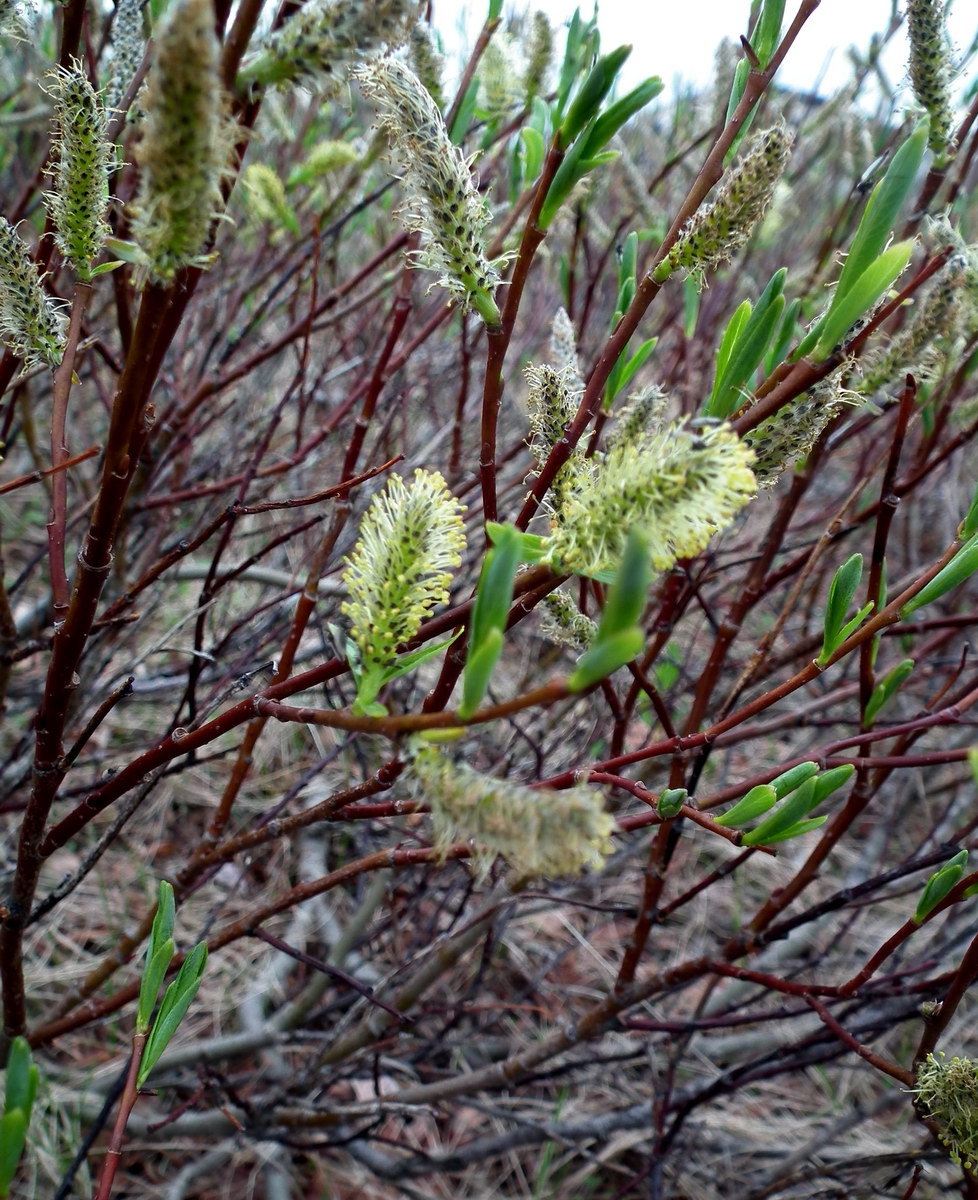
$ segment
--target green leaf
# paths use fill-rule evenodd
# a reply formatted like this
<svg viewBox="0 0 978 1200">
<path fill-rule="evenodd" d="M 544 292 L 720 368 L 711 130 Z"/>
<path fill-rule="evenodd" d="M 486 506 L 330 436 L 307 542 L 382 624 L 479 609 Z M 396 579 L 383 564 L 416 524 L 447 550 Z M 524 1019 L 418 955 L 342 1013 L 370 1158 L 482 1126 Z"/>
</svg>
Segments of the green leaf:
<svg viewBox="0 0 978 1200">
<path fill-rule="evenodd" d="M 820 816 L 798 822 L 784 829 L 769 835 L 764 838 L 762 843 L 755 841 L 748 842 L 746 836 L 742 840 L 742 844 L 761 844 L 770 845 L 782 842 L 802 835 L 822 826 L 827 820 L 827 816 Z"/>
<path fill-rule="evenodd" d="M 960 540 L 965 541 L 978 533 L 978 489 L 977 487 L 967 514 L 962 522 L 958 532 L 958 536 Z"/>
<path fill-rule="evenodd" d="M 871 726 L 883 708 L 913 672 L 915 664 L 913 659 L 907 658 L 902 661 L 887 674 L 875 687 L 866 706 L 864 717 L 864 721 L 867 726 Z"/>
<path fill-rule="evenodd" d="M 956 854 L 928 880 L 916 908 L 913 919 L 915 923 L 921 923 L 945 898 L 963 875 L 968 856 L 968 850 L 961 850 Z"/>
<path fill-rule="evenodd" d="M 938 599 L 971 577 L 978 568 L 978 533 L 958 551 L 947 565 L 923 588 L 901 608 L 900 613 L 904 618 L 918 609 Z"/>
<path fill-rule="evenodd" d="M 733 350 L 743 330 L 753 311 L 753 306 L 749 300 L 744 300 L 737 308 L 727 324 L 716 355 L 715 370 L 715 381 L 708 407 L 716 393 L 725 373 Z"/>
<path fill-rule="evenodd" d="M 913 250 L 913 241 L 909 239 L 891 247 L 878 256 L 854 282 L 843 292 L 841 279 L 829 310 L 817 327 L 818 339 L 810 355 L 812 361 L 819 362 L 828 358 L 859 318 L 872 309 L 906 267 Z"/>
<path fill-rule="evenodd" d="M 801 311 L 801 301 L 796 298 L 789 303 L 782 317 L 781 323 L 770 348 L 767 352 L 764 360 L 765 374 L 770 375 L 777 366 L 785 360 L 791 343 L 794 339 L 799 315 Z"/>
<path fill-rule="evenodd" d="M 683 282 L 683 327 L 684 337 L 688 340 L 692 340 L 695 336 L 701 300 L 700 290 L 698 282 L 694 276 L 690 275 Z"/>
<path fill-rule="evenodd" d="M 609 54 L 601 57 L 594 65 L 571 104 L 558 132 L 558 146 L 565 150 L 597 115 L 601 104 L 613 86 L 622 66 L 631 52 L 632 46 L 622 46 Z"/>
<path fill-rule="evenodd" d="M 520 545 L 520 561 L 527 563 L 535 563 L 543 560 L 549 555 L 549 539 L 538 535 L 521 533 L 515 526 L 496 522 L 486 522 L 487 535 L 492 543 L 496 544 L 498 539 L 505 539 L 511 535 L 502 532 L 507 529 L 513 530 L 519 534 L 521 540 Z"/>
<path fill-rule="evenodd" d="M 529 184 L 536 180 L 539 175 L 543 163 L 545 152 L 545 144 L 544 139 L 540 132 L 530 127 L 523 127 L 520 136 L 523 148 L 523 169 L 525 182 Z"/>
<path fill-rule="evenodd" d="M 383 672 L 383 685 L 410 672 L 448 648 L 462 634 L 460 629 L 448 638 L 443 641 L 423 646 L 416 650 L 400 656 L 389 666 Z"/>
<path fill-rule="evenodd" d="M 652 579 L 650 546 L 646 537 L 635 527 L 629 531 L 621 563 L 615 580 L 607 594 L 594 642 L 594 647 L 638 625 L 646 604 L 647 594 Z"/>
<path fill-rule="evenodd" d="M 812 809 L 816 807 L 847 782 L 855 772 L 855 766 L 851 764 L 845 764 L 823 772 L 815 781 Z"/>
<path fill-rule="evenodd" d="M 17 1037 L 12 1041 L 5 1071 L 5 1113 L 17 1109 L 28 1111 L 32 1102 L 31 1083 L 32 1056 L 29 1044 L 24 1037 Z"/>
<path fill-rule="evenodd" d="M 645 641 L 643 630 L 633 627 L 617 634 L 605 641 L 590 648 L 579 661 L 574 671 L 567 680 L 568 689 L 572 692 L 584 691 L 638 656 L 644 647 Z"/>
<path fill-rule="evenodd" d="M 0 1120 L 0 1197 L 7 1198 L 10 1193 L 10 1185 L 16 1173 L 26 1142 L 28 1120 L 23 1110 L 17 1108 L 6 1112 Z"/>
<path fill-rule="evenodd" d="M 658 77 L 650 77 L 619 100 L 611 104 L 596 120 L 586 135 L 586 154 L 592 155 L 603 149 L 626 122 L 639 112 L 663 91 L 663 81 Z"/>
<path fill-rule="evenodd" d="M 885 174 L 871 195 L 847 255 L 836 289 L 836 301 L 850 290 L 874 261 L 880 257 L 894 227 L 901 208 L 910 194 L 926 148 L 929 127 L 926 117 L 896 152 Z"/>
<path fill-rule="evenodd" d="M 153 940 L 147 947 L 147 953 L 140 988 L 136 1019 L 136 1032 L 143 1033 L 148 1031 L 159 990 L 173 956 L 175 948 L 172 937 L 157 947 L 152 956 Z"/>
<path fill-rule="evenodd" d="M 812 761 L 806 761 L 788 769 L 770 781 L 770 785 L 776 790 L 778 800 L 782 799 L 818 773 L 818 768 L 816 763 Z"/>
<path fill-rule="evenodd" d="M 452 143 L 459 146 L 467 134 L 474 115 L 479 91 L 479 80 L 477 76 L 471 82 L 464 96 L 449 130 L 449 136 Z"/>
<path fill-rule="evenodd" d="M 761 300 L 747 322 L 732 352 L 723 375 L 718 377 L 706 409 L 706 415 L 721 418 L 729 417 L 741 404 L 743 389 L 761 362 L 765 350 L 779 322 L 786 303 L 783 295 L 778 294 L 762 305 Z M 784 273 L 778 272 L 783 283 Z"/>
<path fill-rule="evenodd" d="M 742 837 L 742 844 L 747 845 L 765 844 L 807 816 L 818 803 L 814 778 L 809 778 L 797 789 L 789 795 L 775 812 L 757 827 Z"/>
<path fill-rule="evenodd" d="M 751 37 L 752 46 L 762 68 L 766 68 L 780 41 L 782 23 L 786 0 L 765 0 Z"/>
<path fill-rule="evenodd" d="M 770 810 L 777 802 L 778 796 L 774 787 L 769 784 L 762 784 L 752 788 L 729 810 L 715 819 L 716 824 L 726 827 L 735 827 L 755 819 Z"/>
<path fill-rule="evenodd" d="M 188 955 L 175 978 L 166 991 L 159 1013 L 146 1042 L 137 1077 L 137 1087 L 142 1087 L 182 1021 L 199 988 L 207 958 L 207 946 L 201 941 Z"/>
<path fill-rule="evenodd" d="M 460 719 L 467 720 L 476 712 L 486 691 L 494 669 L 504 647 L 504 632 L 499 629 L 493 629 L 488 631 L 479 646 L 474 649 L 470 642 L 463 680 L 463 699 L 457 710 Z"/>
<path fill-rule="evenodd" d="M 830 587 L 825 613 L 823 647 L 818 659 L 819 665 L 825 665 L 845 638 L 841 635 L 844 621 L 861 580 L 863 565 L 862 555 L 857 553 L 852 555 L 837 571 Z"/>
<path fill-rule="evenodd" d="M 492 548 L 486 553 L 477 587 L 469 628 L 469 650 L 477 650 L 491 630 L 504 631 L 512 601 L 515 576 L 519 566 L 523 544 L 521 534 L 514 526 L 504 525 L 497 531 Z"/>
</svg>

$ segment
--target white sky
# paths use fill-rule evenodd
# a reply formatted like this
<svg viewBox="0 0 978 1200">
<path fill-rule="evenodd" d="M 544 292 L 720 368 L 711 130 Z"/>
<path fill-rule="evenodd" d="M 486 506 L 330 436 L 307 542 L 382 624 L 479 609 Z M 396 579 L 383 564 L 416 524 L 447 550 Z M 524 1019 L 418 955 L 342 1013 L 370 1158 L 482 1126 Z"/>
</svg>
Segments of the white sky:
<svg viewBox="0 0 978 1200">
<path fill-rule="evenodd" d="M 668 88 L 677 77 L 701 85 L 711 81 L 715 46 L 726 36 L 736 40 L 746 29 L 751 0 L 599 0 L 599 20 L 604 52 L 624 43 L 634 47 L 621 79 L 625 89 L 651 75 L 660 75 Z M 810 17 L 779 73 L 780 82 L 803 90 L 811 89 L 821 77 L 820 93 L 829 95 L 850 77 L 846 48 L 853 45 L 864 54 L 874 33 L 886 29 L 892 8 L 892 0 L 822 0 L 819 9 Z M 464 24 L 469 45 L 485 17 L 488 0 L 434 0 L 435 23 L 451 51 L 461 42 L 457 30 Z M 957 50 L 966 50 L 978 32 L 978 4 L 973 0 L 953 0 L 949 7 L 949 29 Z M 569 19 L 579 2 L 583 17 L 591 14 L 593 0 L 506 0 L 506 7 L 544 9 L 556 27 Z M 884 60 L 884 71 L 895 86 L 903 82 L 906 69 L 906 39 L 902 31 L 897 33 Z M 788 0 L 785 9 L 785 29 L 798 9 L 797 0 Z M 562 51 L 563 35 L 558 28 L 557 48 Z"/>
</svg>

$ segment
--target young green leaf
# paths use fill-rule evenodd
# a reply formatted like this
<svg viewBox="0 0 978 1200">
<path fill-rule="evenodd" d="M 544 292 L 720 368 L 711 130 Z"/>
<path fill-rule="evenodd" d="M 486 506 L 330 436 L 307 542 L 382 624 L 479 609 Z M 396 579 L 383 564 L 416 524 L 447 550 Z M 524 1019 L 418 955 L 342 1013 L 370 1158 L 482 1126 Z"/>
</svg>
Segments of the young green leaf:
<svg viewBox="0 0 978 1200">
<path fill-rule="evenodd" d="M 830 357 L 857 320 L 875 305 L 907 266 L 913 250 L 913 241 L 909 239 L 889 248 L 879 255 L 853 283 L 843 292 L 841 279 L 829 311 L 818 327 L 818 339 L 810 354 L 812 362 L 820 362 Z"/>
<path fill-rule="evenodd" d="M 823 647 L 818 659 L 819 666 L 826 664 L 844 639 L 842 632 L 846 616 L 861 580 L 863 565 L 862 554 L 855 553 L 837 571 L 831 585 L 825 611 Z"/>
<path fill-rule="evenodd" d="M 207 958 L 207 948 L 205 943 L 198 943 L 183 962 L 177 976 L 167 989 L 156 1020 L 147 1039 L 137 1075 L 137 1087 L 142 1087 L 182 1021 L 199 988 Z"/>
<path fill-rule="evenodd" d="M 38 1087 L 39 1073 L 33 1062 L 30 1046 L 25 1037 L 19 1036 L 12 1040 L 5 1072 L 5 1113 L 16 1109 L 24 1112 L 25 1117 L 29 1120 Z"/>
<path fill-rule="evenodd" d="M 173 938 L 169 938 L 157 947 L 154 954 L 152 939 L 147 947 L 147 954 L 141 981 L 136 1020 L 136 1031 L 141 1034 L 148 1031 L 159 990 L 173 956 L 175 948 Z"/>
<path fill-rule="evenodd" d="M 583 691 L 592 686 L 638 656 L 644 647 L 645 641 L 643 631 L 636 626 L 617 634 L 605 641 L 591 647 L 579 661 L 573 673 L 568 677 L 567 686 L 571 692 Z"/>
<path fill-rule="evenodd" d="M 777 791 L 769 784 L 762 784 L 751 788 L 731 809 L 715 819 L 716 824 L 726 827 L 735 827 L 749 822 L 769 811 L 776 803 L 778 799 Z"/>
<path fill-rule="evenodd" d="M 864 722 L 867 726 L 871 726 L 883 708 L 913 672 L 915 663 L 913 659 L 908 658 L 902 661 L 887 674 L 875 687 L 866 706 L 864 714 Z"/>
<path fill-rule="evenodd" d="M 849 780 L 855 771 L 855 766 L 851 764 L 845 764 L 826 771 L 819 775 L 814 782 L 814 792 L 810 811 L 822 803 L 825 799 Z"/>
<path fill-rule="evenodd" d="M 742 840 L 743 844 L 755 845 L 759 844 L 772 845 L 797 837 L 820 827 L 827 821 L 827 816 L 819 816 L 819 817 L 803 820 L 767 836 L 760 840 L 754 840 L 748 841 L 746 835 Z"/>
<path fill-rule="evenodd" d="M 815 778 L 809 778 L 801 786 L 788 796 L 776 811 L 757 827 L 742 837 L 742 844 L 747 845 L 765 844 L 806 817 L 818 803 L 815 793 Z"/>
<path fill-rule="evenodd" d="M 938 599 L 971 577 L 978 568 L 978 534 L 976 534 L 957 552 L 948 564 L 913 597 L 900 610 L 902 617 L 906 617 L 918 609 Z"/>
<path fill-rule="evenodd" d="M 565 150 L 597 115 L 601 104 L 613 86 L 622 66 L 631 52 L 632 46 L 623 46 L 598 59 L 571 104 L 558 132 L 558 146 Z M 615 130 L 611 130 L 606 140 L 610 139 Z"/>
<path fill-rule="evenodd" d="M 28 1119 L 23 1110 L 17 1108 L 6 1112 L 0 1120 L 0 1198 L 6 1199 L 10 1194 L 10 1185 L 16 1173 L 26 1142 Z"/>
<path fill-rule="evenodd" d="M 780 321 L 785 305 L 785 299 L 782 292 L 787 270 L 782 269 L 775 273 L 741 331 L 724 364 L 722 373 L 718 363 L 716 382 L 705 411 L 708 416 L 724 418 L 730 416 L 742 401 L 742 390 L 760 363 L 766 348 Z"/>
<path fill-rule="evenodd" d="M 585 135 L 585 153 L 589 156 L 596 154 L 605 147 L 624 124 L 661 93 L 664 83 L 658 76 L 649 78 L 619 100 L 611 104 L 595 121 Z"/>
<path fill-rule="evenodd" d="M 633 527 L 629 532 L 622 560 L 615 581 L 608 591 L 595 639 L 597 645 L 637 625 L 643 613 L 652 576 L 650 563 L 651 555 L 648 539 L 637 529 Z"/>
<path fill-rule="evenodd" d="M 463 693 L 462 702 L 458 707 L 457 712 L 460 719 L 467 720 L 476 712 L 486 691 L 494 669 L 504 647 L 504 632 L 499 629 L 490 629 L 479 646 L 474 651 L 470 643 L 463 679 Z"/>
<path fill-rule="evenodd" d="M 781 30 L 786 0 L 763 0 L 762 8 L 751 36 L 752 46 L 762 69 L 766 68 L 780 40 Z"/>
<path fill-rule="evenodd" d="M 778 799 L 782 799 L 818 773 L 818 765 L 812 761 L 805 761 L 785 771 L 770 781 L 770 786 L 774 788 Z"/>
<path fill-rule="evenodd" d="M 845 260 L 836 289 L 836 298 L 845 296 L 859 278 L 881 254 L 895 224 L 898 215 L 912 188 L 926 148 L 928 133 L 928 122 L 925 118 L 896 152 L 885 174 L 871 195 Z"/>
<path fill-rule="evenodd" d="M 928 880 L 916 908 L 913 919 L 919 925 L 942 902 L 963 875 L 968 856 L 967 850 L 961 850 L 956 854 Z"/>
<path fill-rule="evenodd" d="M 738 307 L 728 322 L 716 354 L 715 375 L 713 390 L 705 411 L 709 416 L 709 410 L 725 375 L 730 358 L 736 344 L 743 330 L 753 311 L 753 306 L 749 300 L 744 300 Z"/>
</svg>

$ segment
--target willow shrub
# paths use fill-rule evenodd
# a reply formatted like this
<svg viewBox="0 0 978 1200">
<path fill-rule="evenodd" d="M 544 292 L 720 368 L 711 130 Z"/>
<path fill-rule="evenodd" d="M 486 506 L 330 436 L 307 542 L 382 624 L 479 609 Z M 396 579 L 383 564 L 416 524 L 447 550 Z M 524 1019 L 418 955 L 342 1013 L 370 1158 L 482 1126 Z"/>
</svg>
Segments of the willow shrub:
<svg viewBox="0 0 978 1200">
<path fill-rule="evenodd" d="M 662 100 L 659 78 L 621 85 L 630 47 L 604 47 L 593 19 L 503 18 L 496 0 L 457 84 L 415 0 L 315 0 L 283 7 L 209 0 L 70 1 L 53 15 L 7 3 L 2 12 L 0 307 L 4 541 L 0 618 L 4 827 L 9 851 L 0 942 L 8 1100 L 0 1126 L 0 1185 L 13 1195 L 417 1194 L 416 1177 L 440 1195 L 760 1197 L 944 1186 L 978 1196 L 973 985 L 978 977 L 973 638 L 978 551 L 978 276 L 975 91 L 937 0 L 910 0 L 907 85 L 891 93 L 875 56 L 904 29 L 882 31 L 845 90 L 825 100 L 781 88 L 777 70 L 820 14 L 817 1 L 755 0 L 740 43 L 720 49 L 715 88 Z M 675 48 L 651 44 L 631 56 L 671 74 Z"/>
</svg>

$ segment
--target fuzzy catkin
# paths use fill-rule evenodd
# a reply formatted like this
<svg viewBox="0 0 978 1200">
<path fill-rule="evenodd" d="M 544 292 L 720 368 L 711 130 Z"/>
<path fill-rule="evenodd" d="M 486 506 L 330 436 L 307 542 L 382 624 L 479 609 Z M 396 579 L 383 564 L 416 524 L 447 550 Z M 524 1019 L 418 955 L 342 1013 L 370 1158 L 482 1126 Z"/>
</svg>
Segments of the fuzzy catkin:
<svg viewBox="0 0 978 1200">
<path fill-rule="evenodd" d="M 978 1060 L 954 1056 L 950 1060 L 941 1052 L 936 1056 L 930 1053 L 917 1070 L 916 1103 L 925 1116 L 937 1122 L 939 1128 L 938 1137 L 949 1151 L 953 1160 L 971 1171 L 978 1160 Z"/>
<path fill-rule="evenodd" d="M 946 16 L 943 0 L 909 0 L 907 7 L 907 20 L 910 51 L 909 74 L 914 95 L 930 117 L 928 143 L 935 156 L 936 166 L 946 165 L 954 152 L 953 123 L 953 109 L 950 85 L 952 74 L 951 46 L 946 26 Z"/>
<path fill-rule="evenodd" d="M 753 469 L 759 488 L 766 489 L 774 486 L 788 467 L 807 457 L 829 424 L 839 413 L 843 403 L 839 394 L 840 369 L 773 414 L 755 428 L 745 434 L 745 440 L 755 454 Z"/>
<path fill-rule="evenodd" d="M 565 430 L 576 412 L 579 393 L 570 392 L 569 378 L 573 378 L 574 365 L 560 370 L 547 366 L 530 366 L 524 371 L 528 385 L 527 406 L 530 424 L 530 448 L 537 470 L 542 469 L 555 443 L 564 436 Z M 549 488 L 544 503 L 548 511 L 559 521 L 568 494 L 571 489 L 582 486 L 593 470 L 591 462 L 585 456 L 583 448 L 579 444 L 558 471 Z"/>
<path fill-rule="evenodd" d="M 536 789 L 488 777 L 463 764 L 452 762 L 435 749 L 418 749 L 406 777 L 419 799 L 430 807 L 435 845 L 443 849 L 459 841 L 475 842 L 473 860 L 479 874 L 485 876 L 497 855 L 502 857 L 522 876 L 559 877 L 578 874 L 588 867 L 600 869 L 611 850 L 614 819 L 605 811 L 601 794 L 594 788 L 583 785 L 564 790 Z"/>
<path fill-rule="evenodd" d="M 58 305 L 45 293 L 27 248 L 13 227 L 4 218 L 0 218 L 0 338 L 27 368 L 42 363 L 54 368 L 60 361 L 65 347 L 66 320 Z"/>
<path fill-rule="evenodd" d="M 135 155 L 141 172 L 139 193 L 133 208 L 133 236 L 147 258 L 150 275 L 157 281 L 168 281 L 182 268 L 203 264 L 202 257 L 213 220 L 221 208 L 221 182 L 230 155 L 225 125 L 225 104 L 219 81 L 219 48 L 214 29 L 212 0 L 184 0 L 169 12 L 157 38 L 156 57 L 146 85 L 144 130 Z"/>
<path fill-rule="evenodd" d="M 354 67 L 372 54 L 385 48 L 397 48 L 407 41 L 417 18 L 419 8 L 417 0 L 311 0 L 291 16 L 243 63 L 237 84 L 245 90 L 258 86 L 303 84 L 317 87 L 321 91 L 334 92 L 349 76 Z"/>
<path fill-rule="evenodd" d="M 111 32 L 111 42 L 112 54 L 109 77 L 105 91 L 105 104 L 108 111 L 114 111 L 122 102 L 144 55 L 146 40 L 144 35 L 143 16 L 144 0 L 118 0 Z"/>
<path fill-rule="evenodd" d="M 368 63 L 355 73 L 363 89 L 379 110 L 382 124 L 405 168 L 404 180 L 408 188 L 408 202 L 400 214 L 408 227 L 421 233 L 421 246 L 415 257 L 416 265 L 439 272 L 438 284 L 459 297 L 464 307 L 475 307 L 487 325 L 498 325 L 500 317 L 492 293 L 500 281 L 497 264 L 487 258 L 485 233 L 491 215 L 475 187 L 464 155 L 452 142 L 436 104 L 414 73 L 405 65 L 391 58 Z"/>
<path fill-rule="evenodd" d="M 341 608 L 351 625 L 351 636 L 360 649 L 365 667 L 384 667 L 396 660 L 398 647 L 413 636 L 434 607 L 448 599 L 453 570 L 460 565 L 466 538 L 461 516 L 463 508 L 448 489 L 440 473 L 418 470 L 410 484 L 395 475 L 373 500 L 361 524 L 358 542 L 347 562 L 343 580 L 351 598 Z"/>
<path fill-rule="evenodd" d="M 48 91 L 55 102 L 55 126 L 52 141 L 53 163 L 49 171 L 55 187 L 43 197 L 54 227 L 56 244 L 81 281 L 91 279 L 93 265 L 111 231 L 106 219 L 109 194 L 109 175 L 114 166 L 114 150 L 107 138 L 106 114 L 100 98 L 78 64 L 74 63 L 69 69 L 59 69 L 51 73 Z"/>
<path fill-rule="evenodd" d="M 660 283 L 677 269 L 684 269 L 698 278 L 730 259 L 738 248 L 746 243 L 755 227 L 767 211 L 775 190 L 788 162 L 792 141 L 791 135 L 782 123 L 756 135 L 746 153 L 729 172 L 712 204 L 699 209 L 684 227 L 665 259 L 653 274 Z"/>
</svg>

